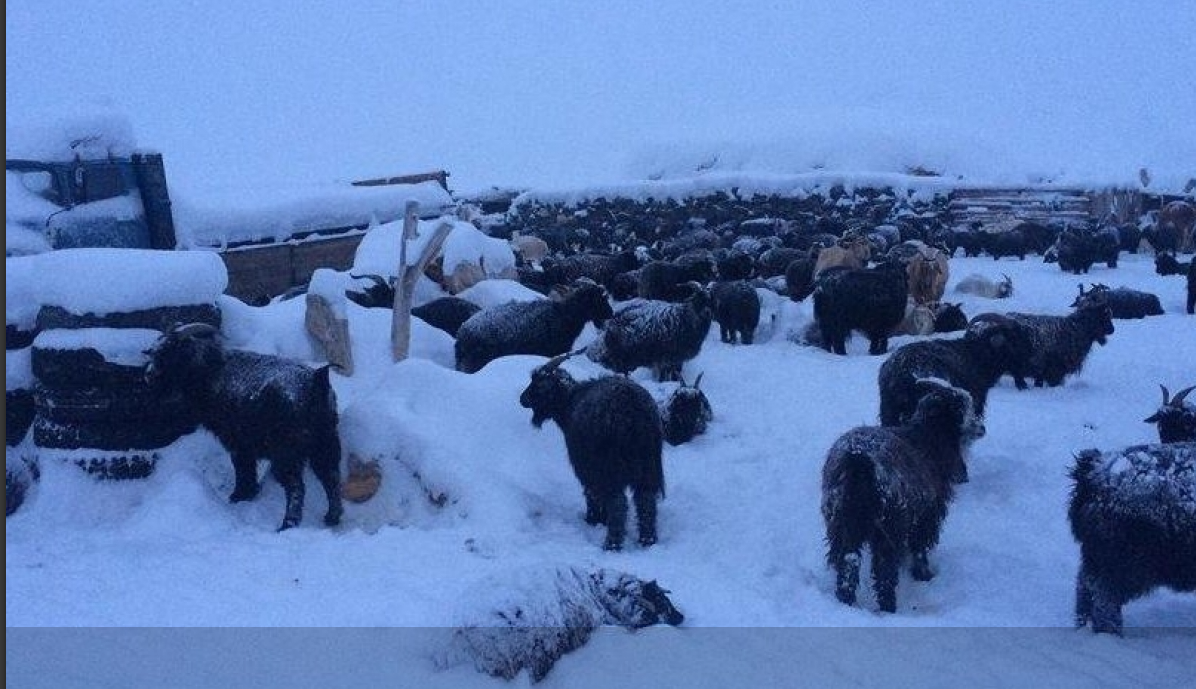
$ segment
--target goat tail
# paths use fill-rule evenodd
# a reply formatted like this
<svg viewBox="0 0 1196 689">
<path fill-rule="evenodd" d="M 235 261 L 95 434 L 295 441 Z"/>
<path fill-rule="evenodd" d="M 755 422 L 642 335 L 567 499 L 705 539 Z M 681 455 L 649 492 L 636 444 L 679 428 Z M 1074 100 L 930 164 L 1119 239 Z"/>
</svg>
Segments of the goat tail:
<svg viewBox="0 0 1196 689">
<path fill-rule="evenodd" d="M 882 517 L 882 497 L 875 464 L 871 456 L 863 452 L 853 451 L 841 457 L 838 498 L 827 515 L 827 537 L 830 547 L 831 555 L 858 552 L 863 545 L 869 542 L 877 529 Z"/>
</svg>

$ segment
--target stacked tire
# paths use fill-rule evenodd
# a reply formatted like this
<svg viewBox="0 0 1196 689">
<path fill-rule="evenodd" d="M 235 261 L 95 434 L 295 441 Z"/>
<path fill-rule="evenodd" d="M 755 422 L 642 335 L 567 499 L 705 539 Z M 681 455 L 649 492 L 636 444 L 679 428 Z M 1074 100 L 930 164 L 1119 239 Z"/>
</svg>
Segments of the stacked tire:
<svg viewBox="0 0 1196 689">
<path fill-rule="evenodd" d="M 23 503 L 27 492 L 37 477 L 37 466 L 34 458 L 18 448 L 26 437 L 34 417 L 34 379 L 31 368 L 31 345 L 35 335 L 32 323 L 9 322 L 6 313 L 6 409 L 6 516 L 13 514 Z"/>
<path fill-rule="evenodd" d="M 72 461 L 97 477 L 115 479 L 143 478 L 151 474 L 159 456 L 157 451 L 196 429 L 196 419 L 180 395 L 161 395 L 146 382 L 147 355 L 162 333 L 177 323 L 204 322 L 219 327 L 220 317 L 215 305 L 193 305 L 180 307 L 163 307 L 102 315 L 75 315 L 59 307 L 44 306 L 38 316 L 39 334 L 32 346 L 32 368 L 37 381 L 34 395 L 35 413 L 32 438 L 39 448 L 74 451 Z"/>
<path fill-rule="evenodd" d="M 82 286 L 47 285 L 36 320 L 37 334 L 32 343 L 30 360 L 34 379 L 32 440 L 43 462 L 48 454 L 74 464 L 98 478 L 131 479 L 149 477 L 160 458 L 159 451 L 197 428 L 195 416 L 179 395 L 163 395 L 146 382 L 149 352 L 162 334 L 180 323 L 202 322 L 220 327 L 220 314 L 216 302 L 228 279 L 219 258 L 211 254 L 211 261 L 186 255 L 200 252 L 155 252 L 135 250 L 81 249 L 57 251 L 32 258 L 63 261 L 103 272 L 104 263 L 111 264 L 113 280 L 124 280 L 119 286 L 95 288 L 99 294 L 87 294 Z M 70 252 L 97 252 L 70 257 Z M 178 303 L 192 297 L 193 303 Z"/>
</svg>

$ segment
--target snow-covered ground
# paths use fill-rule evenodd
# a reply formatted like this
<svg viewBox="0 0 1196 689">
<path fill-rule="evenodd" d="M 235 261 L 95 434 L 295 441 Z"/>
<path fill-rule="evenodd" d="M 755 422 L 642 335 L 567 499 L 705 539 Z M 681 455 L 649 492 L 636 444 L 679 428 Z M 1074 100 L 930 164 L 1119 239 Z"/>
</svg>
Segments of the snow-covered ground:
<svg viewBox="0 0 1196 689">
<path fill-rule="evenodd" d="M 99 484 L 69 465 L 46 461 L 41 480 L 19 512 L 6 520 L 6 683 L 10 686 L 87 686 L 348 685 L 497 686 L 500 682 L 443 659 L 450 624 L 487 599 L 479 584 L 508 581 L 516 589 L 527 572 L 566 566 L 605 567 L 660 581 L 687 618 L 681 628 L 602 629 L 588 645 L 562 659 L 544 686 L 643 685 L 994 686 L 1180 686 L 1196 672 L 1196 598 L 1161 590 L 1127 606 L 1125 639 L 1070 629 L 1078 551 L 1066 524 L 1067 470 L 1076 451 L 1154 441 L 1156 429 L 1142 421 L 1160 404 L 1160 382 L 1173 390 L 1196 383 L 1196 328 L 1184 308 L 1184 279 L 1156 275 L 1149 255 L 1123 255 L 1120 266 L 1077 278 L 1039 260 L 952 259 L 948 296 L 971 316 L 988 310 L 1065 314 L 1082 280 L 1158 293 L 1166 315 L 1118 322 L 1107 346 L 1094 349 L 1083 371 L 1058 388 L 1017 391 L 1006 377 L 988 398 L 987 435 L 971 449 L 971 482 L 960 487 L 932 561 L 939 575 L 927 584 L 901 577 L 897 614 L 879 614 L 866 584 L 858 608 L 837 603 L 824 555 L 819 476 L 826 450 L 841 432 L 877 420 L 876 372 L 884 357 L 867 356 L 867 341 L 855 336 L 842 358 L 791 341 L 811 319 L 811 303 L 783 303 L 754 346 L 727 346 L 712 328 L 700 355 L 684 367 L 689 378 L 700 372 L 715 415 L 708 432 L 688 445 L 664 448 L 667 498 L 660 503 L 659 544 L 612 554 L 602 550 L 603 529 L 584 525 L 582 495 L 567 462 L 562 435 L 551 421 L 537 431 L 517 398 L 542 357 L 503 357 L 472 376 L 452 371 L 452 338 L 415 322 L 411 359 L 396 365 L 389 360 L 390 313 L 347 305 L 357 370 L 351 378 L 335 377 L 345 450 L 382 463 L 383 487 L 369 503 L 349 504 L 341 527 L 323 527 L 324 497 L 310 475 L 304 525 L 275 534 L 283 509 L 282 490 L 268 478 L 257 501 L 231 505 L 232 466 L 212 436 L 200 430 L 165 450 L 155 475 L 143 481 Z M 222 296 L 229 344 L 311 361 L 316 355 L 303 329 L 302 299 L 254 308 Z M 1015 296 L 1002 302 L 949 292 L 969 273 L 1012 276 Z M 672 389 L 639 370 L 632 376 L 661 399 Z M 577 358 L 565 364 L 578 378 L 600 375 L 597 365 Z M 227 627 L 240 629 L 135 629 L 144 627 Z M 595 336 L 588 325 L 577 344 Z"/>
</svg>

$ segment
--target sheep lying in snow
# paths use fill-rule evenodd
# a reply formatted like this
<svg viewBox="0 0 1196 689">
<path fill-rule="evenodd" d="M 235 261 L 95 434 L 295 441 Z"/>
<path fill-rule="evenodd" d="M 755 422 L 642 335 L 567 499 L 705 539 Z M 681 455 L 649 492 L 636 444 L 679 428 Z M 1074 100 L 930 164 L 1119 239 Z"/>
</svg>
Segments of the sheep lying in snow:
<svg viewBox="0 0 1196 689">
<path fill-rule="evenodd" d="M 1071 473 L 1074 485 L 1068 514 L 1072 532 L 1081 549 L 1081 563 L 1076 583 L 1075 620 L 1077 627 L 1091 623 L 1093 631 L 1120 634 L 1123 627 L 1122 606 L 1162 585 L 1180 591 L 1196 591 L 1196 442 L 1134 446 L 1117 451 L 1086 450 L 1078 455 Z"/>
<path fill-rule="evenodd" d="M 955 286 L 954 291 L 958 293 L 970 294 L 990 299 L 999 299 L 1008 298 L 1013 295 L 1013 286 L 1011 278 L 1007 275 L 1002 275 L 1003 280 L 995 281 L 976 272 L 963 277 Z"/>
<path fill-rule="evenodd" d="M 669 397 L 661 407 L 661 413 L 663 425 L 663 434 L 665 441 L 674 446 L 682 444 L 705 432 L 708 424 L 713 418 L 712 408 L 707 397 L 700 389 L 701 380 L 704 374 L 699 374 L 693 385 L 689 386 L 682 378 L 679 386 Z"/>
<path fill-rule="evenodd" d="M 272 474 L 285 490 L 286 508 L 280 531 L 300 524 L 304 499 L 303 469 L 306 463 L 320 480 L 329 504 L 324 520 L 329 526 L 338 524 L 343 512 L 340 490 L 341 446 L 337 430 L 338 420 L 335 394 L 329 382 L 329 366 L 316 370 L 294 361 L 250 352 L 226 351 L 216 339 L 218 332 L 212 325 L 197 323 L 178 327 L 162 336 L 151 352 L 146 374 L 151 385 L 160 390 L 179 391 L 186 397 L 202 424 L 212 432 L 230 454 L 235 473 L 235 485 L 230 502 L 255 499 L 260 489 L 256 468 L 258 459 L 270 459 Z"/>
<path fill-rule="evenodd" d="M 626 377 L 607 376 L 578 383 L 560 366 L 571 354 L 563 354 L 532 371 L 531 381 L 520 397 L 520 405 L 533 411 L 532 424 L 538 428 L 549 419 L 555 420 L 564 435 L 569 461 L 583 489 L 586 505 L 585 522 L 592 525 L 606 524 L 607 532 L 604 549 L 622 550 L 628 509 L 626 490 L 632 490 L 636 512 L 640 545 L 647 547 L 656 542 L 656 501 L 664 492 L 662 453 L 662 422 L 655 401 L 643 387 Z"/>
<path fill-rule="evenodd" d="M 931 379 L 918 382 L 925 390 L 909 423 L 895 427 L 857 427 L 840 436 L 830 448 L 822 472 L 822 513 L 826 524 L 827 561 L 836 570 L 836 597 L 847 605 L 855 604 L 862 548 L 867 544 L 871 548 L 874 591 L 880 611 L 896 611 L 896 589 L 902 556 L 912 555 L 911 574 L 919 581 L 929 581 L 933 576 L 927 557 L 937 543 L 944 518 L 953 495 L 952 472 L 963 463 L 962 454 L 966 442 L 985 433 L 974 414 L 969 392 Z"/>
<path fill-rule="evenodd" d="M 533 683 L 541 681 L 562 656 L 585 645 L 594 631 L 600 626 L 620 626 L 634 630 L 662 623 L 677 626 L 684 622 L 684 617 L 656 581 L 645 581 L 627 573 L 603 568 L 591 570 L 569 567 L 534 573 L 515 579 L 515 589 L 505 596 L 496 593 L 511 585 L 510 578 L 487 580 L 476 586 L 477 594 L 466 596 L 482 599 L 488 603 L 472 605 L 478 610 L 462 610 L 463 623 L 453 629 L 450 645 L 439 661 L 444 667 L 470 661 L 478 671 L 510 681 L 526 669 Z"/>
</svg>

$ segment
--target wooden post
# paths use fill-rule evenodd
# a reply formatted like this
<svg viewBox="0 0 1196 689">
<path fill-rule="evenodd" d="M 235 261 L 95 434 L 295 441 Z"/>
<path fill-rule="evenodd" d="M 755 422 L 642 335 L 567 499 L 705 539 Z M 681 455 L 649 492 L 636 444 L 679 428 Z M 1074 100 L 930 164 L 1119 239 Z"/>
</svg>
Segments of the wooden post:
<svg viewBox="0 0 1196 689">
<path fill-rule="evenodd" d="M 404 361 L 408 357 L 410 342 L 410 314 L 414 290 L 419 277 L 430 263 L 439 253 L 452 228 L 452 224 L 446 221 L 439 224 L 414 265 L 407 265 L 407 243 L 417 236 L 418 220 L 418 202 L 408 201 L 406 208 L 400 251 L 400 263 L 398 267 L 392 316 L 392 326 L 391 339 L 393 361 Z"/>
</svg>

